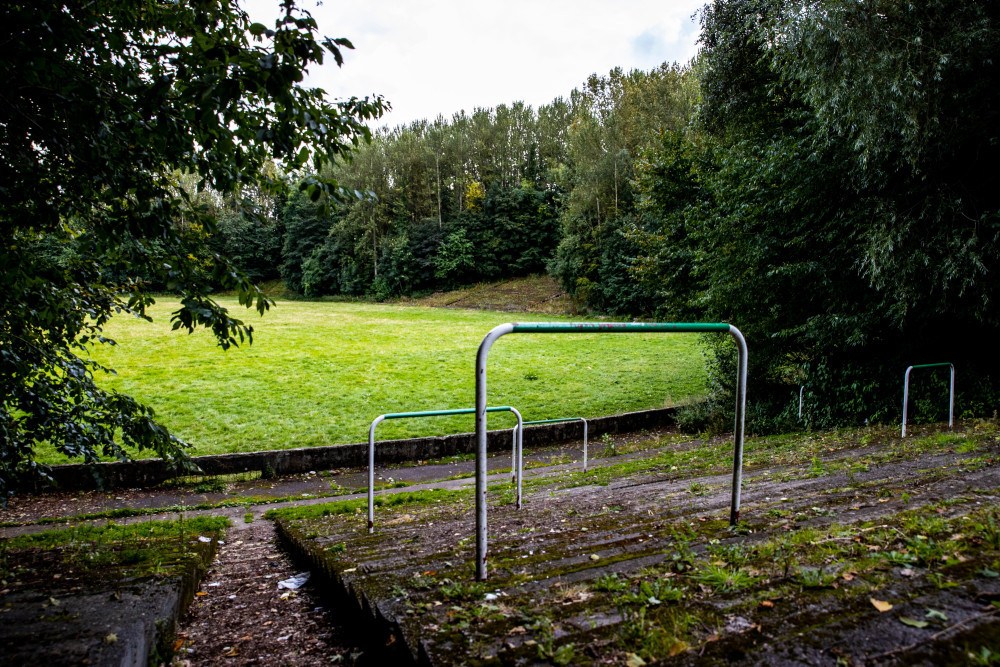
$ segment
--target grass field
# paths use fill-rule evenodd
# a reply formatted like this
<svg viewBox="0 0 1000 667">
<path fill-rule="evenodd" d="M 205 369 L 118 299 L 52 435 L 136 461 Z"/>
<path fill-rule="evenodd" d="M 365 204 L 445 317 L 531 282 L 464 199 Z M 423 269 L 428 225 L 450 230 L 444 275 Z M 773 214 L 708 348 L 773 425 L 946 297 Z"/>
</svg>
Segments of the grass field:
<svg viewBox="0 0 1000 667">
<path fill-rule="evenodd" d="M 106 331 L 119 345 L 100 347 L 93 351 L 94 358 L 118 371 L 118 376 L 99 377 L 100 384 L 137 397 L 155 409 L 160 420 L 193 446 L 192 454 L 198 455 L 365 442 L 370 421 L 381 413 L 467 407 L 474 406 L 474 361 L 479 342 L 492 327 L 507 321 L 557 321 L 559 316 L 350 303 L 282 301 L 262 318 L 249 311 L 244 318 L 255 326 L 254 345 L 223 352 L 206 331 L 188 335 L 170 330 L 169 313 L 178 306 L 165 301 L 152 308 L 153 323 L 119 316 Z M 688 402 L 704 393 L 704 359 L 698 336 L 678 334 L 582 335 L 520 335 L 504 337 L 492 348 L 488 369 L 490 405 L 510 404 L 520 410 L 526 420 L 572 416 L 590 417 Z M 379 439 L 473 431 L 472 416 L 392 421 L 379 426 Z M 490 416 L 490 428 L 510 427 L 514 417 L 506 414 Z M 53 463 L 65 460 L 57 454 L 40 452 L 42 461 Z M 243 310 L 234 302 L 225 301 L 235 313 Z"/>
</svg>

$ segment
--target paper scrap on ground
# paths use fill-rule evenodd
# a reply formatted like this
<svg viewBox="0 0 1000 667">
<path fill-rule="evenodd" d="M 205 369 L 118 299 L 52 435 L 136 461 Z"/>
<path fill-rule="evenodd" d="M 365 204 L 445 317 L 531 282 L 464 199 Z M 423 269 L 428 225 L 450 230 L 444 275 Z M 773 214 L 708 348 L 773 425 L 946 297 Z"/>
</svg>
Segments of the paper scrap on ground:
<svg viewBox="0 0 1000 667">
<path fill-rule="evenodd" d="M 310 574 L 309 572 L 302 572 L 278 583 L 278 589 L 284 588 L 290 590 L 297 590 L 308 581 Z"/>
</svg>

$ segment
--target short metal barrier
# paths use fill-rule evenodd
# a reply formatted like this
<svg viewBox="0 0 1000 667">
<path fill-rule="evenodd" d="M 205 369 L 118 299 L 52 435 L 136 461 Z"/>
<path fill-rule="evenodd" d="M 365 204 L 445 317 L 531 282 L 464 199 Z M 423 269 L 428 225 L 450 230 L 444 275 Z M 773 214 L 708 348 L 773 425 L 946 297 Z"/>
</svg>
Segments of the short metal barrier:
<svg viewBox="0 0 1000 667">
<path fill-rule="evenodd" d="M 911 371 L 915 369 L 945 367 L 950 367 L 949 410 L 949 428 L 953 428 L 954 402 L 955 370 L 954 364 L 947 362 L 937 363 L 914 365 L 909 366 L 906 370 L 904 376 L 903 410 L 902 421 L 901 437 L 905 437 L 908 411 L 909 383 Z"/>
<path fill-rule="evenodd" d="M 580 421 L 583 425 L 583 471 L 586 472 L 588 467 L 588 423 L 586 419 L 582 417 L 569 417 L 565 418 L 558 418 L 538 420 L 527 421 L 523 423 L 524 426 L 571 422 L 574 421 Z"/>
<path fill-rule="evenodd" d="M 368 533 L 374 533 L 374 473 L 375 431 L 378 424 L 385 420 L 447 416 L 476 413 L 474 408 L 394 413 L 383 414 L 375 418 L 369 427 L 368 470 Z M 523 441 L 523 419 L 518 410 L 509 406 L 485 407 L 485 412 L 512 412 L 518 421 L 515 428 L 514 445 L 515 452 L 512 463 L 517 486 L 516 501 L 518 510 L 522 505 L 522 483 L 523 461 L 522 451 Z"/>
<path fill-rule="evenodd" d="M 737 327 L 724 323 L 508 323 L 497 326 L 486 335 L 479 347 L 476 360 L 476 431 L 477 443 L 476 466 L 476 580 L 487 580 L 486 560 L 487 556 L 487 478 L 486 455 L 487 410 L 486 364 L 491 346 L 504 334 L 519 333 L 729 333 L 737 344 L 738 354 L 733 476 L 730 523 L 738 523 L 742 477 L 742 456 L 744 437 L 748 351 L 744 337 Z"/>
</svg>

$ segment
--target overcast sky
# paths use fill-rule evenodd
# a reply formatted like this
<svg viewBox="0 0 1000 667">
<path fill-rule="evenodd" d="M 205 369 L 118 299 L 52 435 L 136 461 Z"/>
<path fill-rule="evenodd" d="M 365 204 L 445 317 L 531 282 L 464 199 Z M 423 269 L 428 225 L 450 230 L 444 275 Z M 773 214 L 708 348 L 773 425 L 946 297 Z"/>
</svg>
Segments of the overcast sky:
<svg viewBox="0 0 1000 667">
<path fill-rule="evenodd" d="M 356 48 L 345 52 L 344 68 L 338 69 L 332 60 L 310 76 L 308 84 L 323 88 L 335 98 L 383 94 L 393 107 L 379 124 L 393 126 L 442 114 L 447 118 L 461 110 L 471 113 L 476 107 L 491 107 L 520 100 L 536 108 L 580 86 L 592 72 L 602 75 L 614 67 L 648 70 L 664 62 L 686 63 L 695 55 L 699 24 L 693 16 L 705 0 L 425 0 L 325 0 L 318 7 L 315 0 L 300 0 L 300 5 L 313 13 L 324 36 L 349 38 Z M 251 17 L 271 25 L 279 0 L 244 0 Z"/>
</svg>

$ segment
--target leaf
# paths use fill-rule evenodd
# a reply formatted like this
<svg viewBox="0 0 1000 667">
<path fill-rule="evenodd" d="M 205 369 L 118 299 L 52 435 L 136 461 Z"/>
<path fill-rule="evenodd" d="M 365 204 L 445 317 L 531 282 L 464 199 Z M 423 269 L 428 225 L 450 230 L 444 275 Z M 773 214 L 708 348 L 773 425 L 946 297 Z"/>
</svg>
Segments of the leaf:
<svg viewBox="0 0 1000 667">
<path fill-rule="evenodd" d="M 886 601 L 878 600 L 874 598 L 870 598 L 870 602 L 879 612 L 883 613 L 888 611 L 892 609 L 893 605 Z"/>
<path fill-rule="evenodd" d="M 929 622 L 915 619 L 908 617 L 899 617 L 900 622 L 906 625 L 920 629 L 925 628 L 929 626 Z"/>
<path fill-rule="evenodd" d="M 629 667 L 641 667 L 647 664 L 641 657 L 634 653 L 628 653 L 627 656 L 626 665 Z"/>
<path fill-rule="evenodd" d="M 949 619 L 947 615 L 943 612 L 933 609 L 929 608 L 926 613 L 925 618 L 933 620 L 938 620 L 946 623 Z"/>
</svg>

